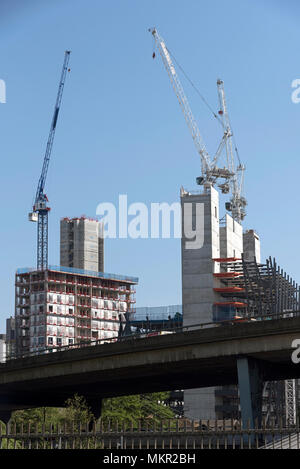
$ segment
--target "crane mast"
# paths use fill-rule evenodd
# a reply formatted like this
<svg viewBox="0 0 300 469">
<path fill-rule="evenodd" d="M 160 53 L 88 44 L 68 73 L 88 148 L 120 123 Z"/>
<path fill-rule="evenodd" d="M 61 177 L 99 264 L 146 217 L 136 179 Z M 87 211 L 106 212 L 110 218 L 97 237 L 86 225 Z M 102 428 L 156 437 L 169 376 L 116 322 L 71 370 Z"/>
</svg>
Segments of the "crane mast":
<svg viewBox="0 0 300 469">
<path fill-rule="evenodd" d="M 39 180 L 36 193 L 32 212 L 29 213 L 29 221 L 37 222 L 37 270 L 45 270 L 48 266 L 48 215 L 50 208 L 48 205 L 48 199 L 44 191 L 49 164 L 55 133 L 57 121 L 61 103 L 66 76 L 68 69 L 69 58 L 71 52 L 67 50 L 65 52 L 63 65 L 59 85 L 55 106 L 45 153 L 42 170 Z"/>
<path fill-rule="evenodd" d="M 217 80 L 217 85 L 220 107 L 219 114 L 221 118 L 226 144 L 225 144 L 227 160 L 227 166 L 232 173 L 232 177 L 230 178 L 231 194 L 232 196 L 230 202 L 226 204 L 227 210 L 231 212 L 233 218 L 240 223 L 246 215 L 245 208 L 247 204 L 246 199 L 242 196 L 243 188 L 245 166 L 240 163 L 235 167 L 235 159 L 233 147 L 233 134 L 230 123 L 226 102 L 224 87 L 224 82 L 220 79 Z"/>
</svg>

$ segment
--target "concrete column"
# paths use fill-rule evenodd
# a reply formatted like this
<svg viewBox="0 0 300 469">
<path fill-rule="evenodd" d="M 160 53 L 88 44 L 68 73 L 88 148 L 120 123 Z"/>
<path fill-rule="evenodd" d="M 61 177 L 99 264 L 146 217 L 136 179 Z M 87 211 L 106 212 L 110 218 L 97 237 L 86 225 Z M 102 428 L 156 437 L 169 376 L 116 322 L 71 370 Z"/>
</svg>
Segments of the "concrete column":
<svg viewBox="0 0 300 469">
<path fill-rule="evenodd" d="M 211 259 L 220 257 L 219 216 L 219 196 L 217 191 L 212 187 L 203 193 L 193 194 L 181 189 L 182 223 L 181 256 L 182 266 L 182 293 L 183 315 L 183 325 L 187 326 L 195 324 L 208 323 L 213 321 L 213 303 L 220 300 L 220 296 L 213 289 L 217 284 L 212 274 L 220 267 Z M 184 390 L 184 412 L 186 417 L 196 419 L 216 419 L 215 405 L 219 403 L 215 395 L 215 388 L 207 388 Z M 203 234 L 203 244 L 194 249 L 190 243 L 190 239 L 185 233 L 190 230 L 196 231 L 200 239 Z M 201 204 L 203 209 L 203 216 L 197 217 L 197 206 L 201 208 Z M 192 205 L 192 211 L 188 210 Z"/>
<path fill-rule="evenodd" d="M 4 410 L 0 411 L 0 421 L 1 421 L 6 424 L 8 423 L 11 417 L 12 412 L 11 411 L 7 411 Z"/>
<path fill-rule="evenodd" d="M 247 428 L 249 422 L 251 428 L 255 428 L 256 421 L 258 426 L 261 426 L 262 416 L 262 404 L 263 382 L 263 377 L 259 361 L 246 357 L 241 357 L 237 359 L 238 380 L 240 395 L 240 402 L 243 428 Z"/>
<path fill-rule="evenodd" d="M 102 406 L 102 399 L 100 398 L 95 399 L 87 398 L 86 399 L 87 404 L 94 416 L 97 421 L 101 416 Z"/>
</svg>

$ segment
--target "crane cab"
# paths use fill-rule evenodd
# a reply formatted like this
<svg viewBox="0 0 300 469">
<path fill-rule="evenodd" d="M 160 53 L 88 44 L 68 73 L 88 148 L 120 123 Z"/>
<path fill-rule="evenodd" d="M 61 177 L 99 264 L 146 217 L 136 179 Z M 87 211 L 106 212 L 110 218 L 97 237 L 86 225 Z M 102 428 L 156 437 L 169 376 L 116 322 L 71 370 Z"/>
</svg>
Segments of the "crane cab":
<svg viewBox="0 0 300 469">
<path fill-rule="evenodd" d="M 30 212 L 28 215 L 28 217 L 29 221 L 33 222 L 37 222 L 38 220 L 38 213 L 36 212 Z"/>
</svg>

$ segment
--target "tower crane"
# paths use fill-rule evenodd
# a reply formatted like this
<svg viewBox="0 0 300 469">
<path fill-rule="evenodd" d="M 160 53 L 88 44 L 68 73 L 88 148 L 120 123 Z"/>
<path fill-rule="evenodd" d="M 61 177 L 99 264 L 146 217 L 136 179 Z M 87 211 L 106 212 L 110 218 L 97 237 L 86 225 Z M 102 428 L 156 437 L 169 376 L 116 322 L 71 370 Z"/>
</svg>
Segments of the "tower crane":
<svg viewBox="0 0 300 469">
<path fill-rule="evenodd" d="M 201 135 L 180 81 L 165 42 L 158 32 L 156 28 L 150 28 L 149 31 L 152 34 L 166 70 L 192 136 L 195 145 L 201 160 L 201 171 L 202 175 L 196 179 L 197 183 L 204 186 L 204 191 L 216 184 L 219 179 L 223 179 L 223 182 L 218 185 L 222 192 L 226 194 L 231 190 L 232 196 L 230 202 L 226 204 L 226 209 L 232 213 L 233 218 L 239 222 L 244 218 L 245 214 L 244 208 L 246 204 L 245 198 L 241 197 L 244 166 L 240 164 L 236 170 L 234 156 L 232 149 L 232 132 L 229 123 L 224 91 L 223 82 L 218 79 L 218 85 L 219 97 L 221 108 L 219 112 L 224 133 L 218 148 L 213 158 L 211 158 L 205 146 Z M 226 149 L 227 161 L 227 167 L 219 168 L 218 163 L 224 148 Z"/>
<path fill-rule="evenodd" d="M 55 106 L 45 153 L 42 170 L 39 180 L 33 206 L 33 210 L 29 214 L 29 221 L 37 222 L 37 269 L 42 270 L 47 269 L 48 265 L 48 215 L 50 208 L 48 205 L 48 199 L 44 191 L 49 164 L 56 128 L 63 92 L 67 71 L 69 71 L 68 67 L 69 59 L 71 51 L 67 50 L 65 52 L 63 65 L 59 85 Z"/>
</svg>

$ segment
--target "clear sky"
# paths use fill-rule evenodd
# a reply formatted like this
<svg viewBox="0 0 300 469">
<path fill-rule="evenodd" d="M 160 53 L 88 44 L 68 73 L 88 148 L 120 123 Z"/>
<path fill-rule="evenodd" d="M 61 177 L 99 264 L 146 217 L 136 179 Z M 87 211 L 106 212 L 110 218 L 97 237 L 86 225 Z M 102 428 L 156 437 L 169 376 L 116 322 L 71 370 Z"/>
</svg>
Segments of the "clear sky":
<svg viewBox="0 0 300 469">
<path fill-rule="evenodd" d="M 1 218 L 0 247 L 1 275 L 0 331 L 4 331 L 5 318 L 14 313 L 14 274 L 17 267 L 34 266 L 36 262 L 36 226 L 27 221 L 39 177 L 51 120 L 64 51 L 71 48 L 70 73 L 67 79 L 48 176 L 46 191 L 51 204 L 49 256 L 51 264 L 59 264 L 59 219 L 64 216 L 94 216 L 99 202 L 118 202 L 118 194 L 128 194 L 128 202 L 178 202 L 180 185 L 191 190 L 197 189 L 194 178 L 200 174 L 199 159 L 160 58 L 152 59 L 152 38 L 146 29 L 156 26 L 177 59 L 211 105 L 217 110 L 216 78 L 220 77 L 224 80 L 230 114 L 241 158 L 247 167 L 245 192 L 249 205 L 244 228 L 255 228 L 261 236 L 263 257 L 275 256 L 282 267 L 299 282 L 300 276 L 298 247 L 299 241 L 300 106 L 291 102 L 291 81 L 300 77 L 299 30 L 300 4 L 297 0 L 92 0 L 2 0 L 0 6 L 0 78 L 6 81 L 8 102 L 0 105 L 0 144 L 1 166 L 0 174 Z M 138 276 L 137 306 L 181 303 L 180 240 L 105 240 L 105 271 Z M 209 112 L 189 85 L 182 81 L 209 151 L 216 149 L 220 133 Z"/>
</svg>

